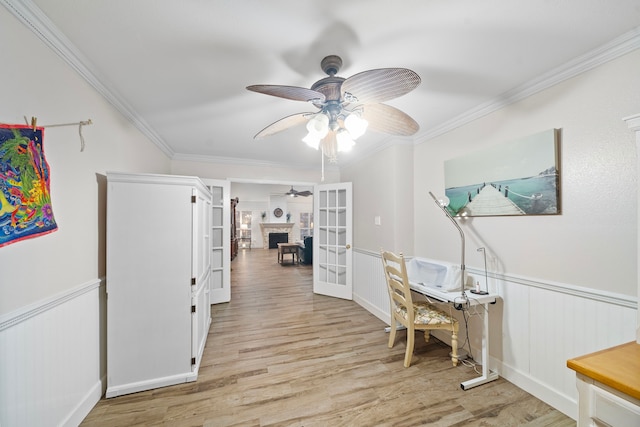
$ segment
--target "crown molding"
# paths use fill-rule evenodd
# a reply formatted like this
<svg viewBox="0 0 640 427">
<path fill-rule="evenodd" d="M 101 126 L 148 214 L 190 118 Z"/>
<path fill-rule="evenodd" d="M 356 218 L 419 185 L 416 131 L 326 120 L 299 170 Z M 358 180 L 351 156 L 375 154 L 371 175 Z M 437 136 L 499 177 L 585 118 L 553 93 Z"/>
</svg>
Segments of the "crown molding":
<svg viewBox="0 0 640 427">
<path fill-rule="evenodd" d="M 461 114 L 443 123 L 420 134 L 414 139 L 414 144 L 422 143 L 435 138 L 480 118 L 551 87 L 555 85 L 640 48 L 640 26 L 597 48 L 576 58 L 532 80 L 505 92 L 501 95 Z"/>
<path fill-rule="evenodd" d="M 300 164 L 271 162 L 244 158 L 238 158 L 192 154 L 187 154 L 177 153 L 173 155 L 172 160 L 177 161 L 183 161 L 220 164 L 226 164 L 244 166 L 296 169 L 307 170 L 316 170 L 317 166 L 311 166 Z M 337 165 L 325 163 L 325 170 L 334 171 L 338 171 Z"/>
<path fill-rule="evenodd" d="M 175 153 L 161 138 L 134 110 L 116 91 L 105 84 L 106 80 L 99 74 L 91 63 L 53 23 L 31 0 L 0 0 L 15 17 L 22 22 L 37 36 L 95 89 L 99 93 L 160 149 L 167 157 L 172 158 Z"/>
</svg>

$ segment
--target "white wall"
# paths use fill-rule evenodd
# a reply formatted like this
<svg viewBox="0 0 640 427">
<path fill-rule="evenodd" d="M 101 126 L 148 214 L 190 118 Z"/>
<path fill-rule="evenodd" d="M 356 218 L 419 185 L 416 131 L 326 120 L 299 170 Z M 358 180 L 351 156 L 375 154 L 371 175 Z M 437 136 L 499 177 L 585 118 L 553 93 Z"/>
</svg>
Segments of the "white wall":
<svg viewBox="0 0 640 427">
<path fill-rule="evenodd" d="M 80 142 L 77 126 L 44 129 L 44 148 L 51 172 L 51 191 L 53 210 L 59 228 L 57 232 L 2 248 L 0 259 L 2 282 L 0 289 L 0 315 L 66 290 L 72 284 L 80 284 L 105 274 L 104 253 L 104 212 L 100 210 L 102 191 L 97 175 L 112 170 L 168 173 L 170 166 L 169 159 L 118 113 L 77 74 L 52 51 L 42 44 L 31 31 L 9 14 L 5 8 L 0 8 L 0 39 L 5 41 L 0 46 L 1 53 L 6 65 L 0 68 L 0 79 L 3 83 L 3 100 L 0 104 L 0 123 L 24 124 L 24 117 L 36 116 L 41 125 L 76 122 L 91 118 L 94 124 L 83 128 L 86 145 L 84 152 L 80 152 Z"/>
<path fill-rule="evenodd" d="M 394 145 L 393 146 L 358 162 L 347 165 L 341 172 L 343 182 L 353 182 L 353 242 L 359 248 L 379 252 L 381 248 L 393 251 L 403 251 L 407 255 L 413 254 L 414 236 L 413 230 L 414 216 L 413 145 Z M 375 224 L 376 217 L 379 217 L 380 226 Z"/>
<path fill-rule="evenodd" d="M 24 124 L 24 117 L 36 116 L 40 125 L 77 122 L 91 118 L 94 124 L 83 128 L 87 148 L 81 153 L 78 127 L 61 127 L 44 129 L 44 150 L 50 167 L 52 207 L 59 228 L 57 232 L 0 248 L 0 425 L 77 425 L 102 394 L 101 378 L 104 373 L 104 284 L 101 280 L 106 273 L 105 211 L 106 201 L 106 184 L 102 176 L 108 170 L 165 173 L 170 171 L 170 160 L 51 50 L 4 8 L 0 6 L 0 51 L 4 65 L 0 68 L 3 96 L 0 105 L 0 123 Z"/>
</svg>

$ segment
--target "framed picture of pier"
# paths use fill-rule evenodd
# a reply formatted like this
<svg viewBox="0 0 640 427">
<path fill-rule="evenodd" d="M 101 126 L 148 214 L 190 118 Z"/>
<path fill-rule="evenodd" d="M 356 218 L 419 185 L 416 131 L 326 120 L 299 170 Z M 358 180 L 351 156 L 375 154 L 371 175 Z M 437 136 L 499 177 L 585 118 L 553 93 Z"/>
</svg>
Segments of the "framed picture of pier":
<svg viewBox="0 0 640 427">
<path fill-rule="evenodd" d="M 556 215 L 561 213 L 560 180 L 560 129 L 551 129 L 539 133 L 463 156 L 445 161 L 445 193 L 449 201 L 448 209 L 452 216 L 500 216 L 523 215 Z"/>
</svg>

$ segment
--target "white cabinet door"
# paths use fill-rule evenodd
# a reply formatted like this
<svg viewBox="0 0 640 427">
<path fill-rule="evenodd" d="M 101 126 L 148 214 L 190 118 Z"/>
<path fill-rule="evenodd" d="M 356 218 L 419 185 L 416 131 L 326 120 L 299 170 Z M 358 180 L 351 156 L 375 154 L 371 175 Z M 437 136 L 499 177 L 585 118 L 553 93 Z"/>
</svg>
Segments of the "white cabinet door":
<svg viewBox="0 0 640 427">
<path fill-rule="evenodd" d="M 195 381 L 208 329 L 209 318 L 208 287 L 211 268 L 207 261 L 210 257 L 209 240 L 210 222 L 207 218 L 211 212 L 206 202 L 210 197 L 208 190 L 198 178 L 147 174 L 107 173 L 107 385 L 106 398 L 173 384 Z"/>
</svg>

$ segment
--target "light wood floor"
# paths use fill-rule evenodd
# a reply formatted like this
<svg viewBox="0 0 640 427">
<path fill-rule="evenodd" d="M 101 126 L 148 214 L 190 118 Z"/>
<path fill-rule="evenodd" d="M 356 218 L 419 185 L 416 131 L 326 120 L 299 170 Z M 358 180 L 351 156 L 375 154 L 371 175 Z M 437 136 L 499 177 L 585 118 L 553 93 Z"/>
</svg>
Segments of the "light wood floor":
<svg viewBox="0 0 640 427">
<path fill-rule="evenodd" d="M 242 250 L 232 264 L 232 299 L 230 303 L 212 306 L 212 323 L 197 381 L 100 401 L 83 422 L 83 426 L 424 426 L 576 426 L 574 421 L 503 379 L 465 391 L 461 390 L 459 383 L 478 375 L 467 366 L 452 367 L 447 346 L 432 337 L 428 345 L 418 334 L 411 368 L 403 368 L 406 333 L 399 331 L 394 349 L 388 349 L 384 323 L 353 302 L 312 294 L 312 266 L 278 265 L 276 250 Z"/>
</svg>

